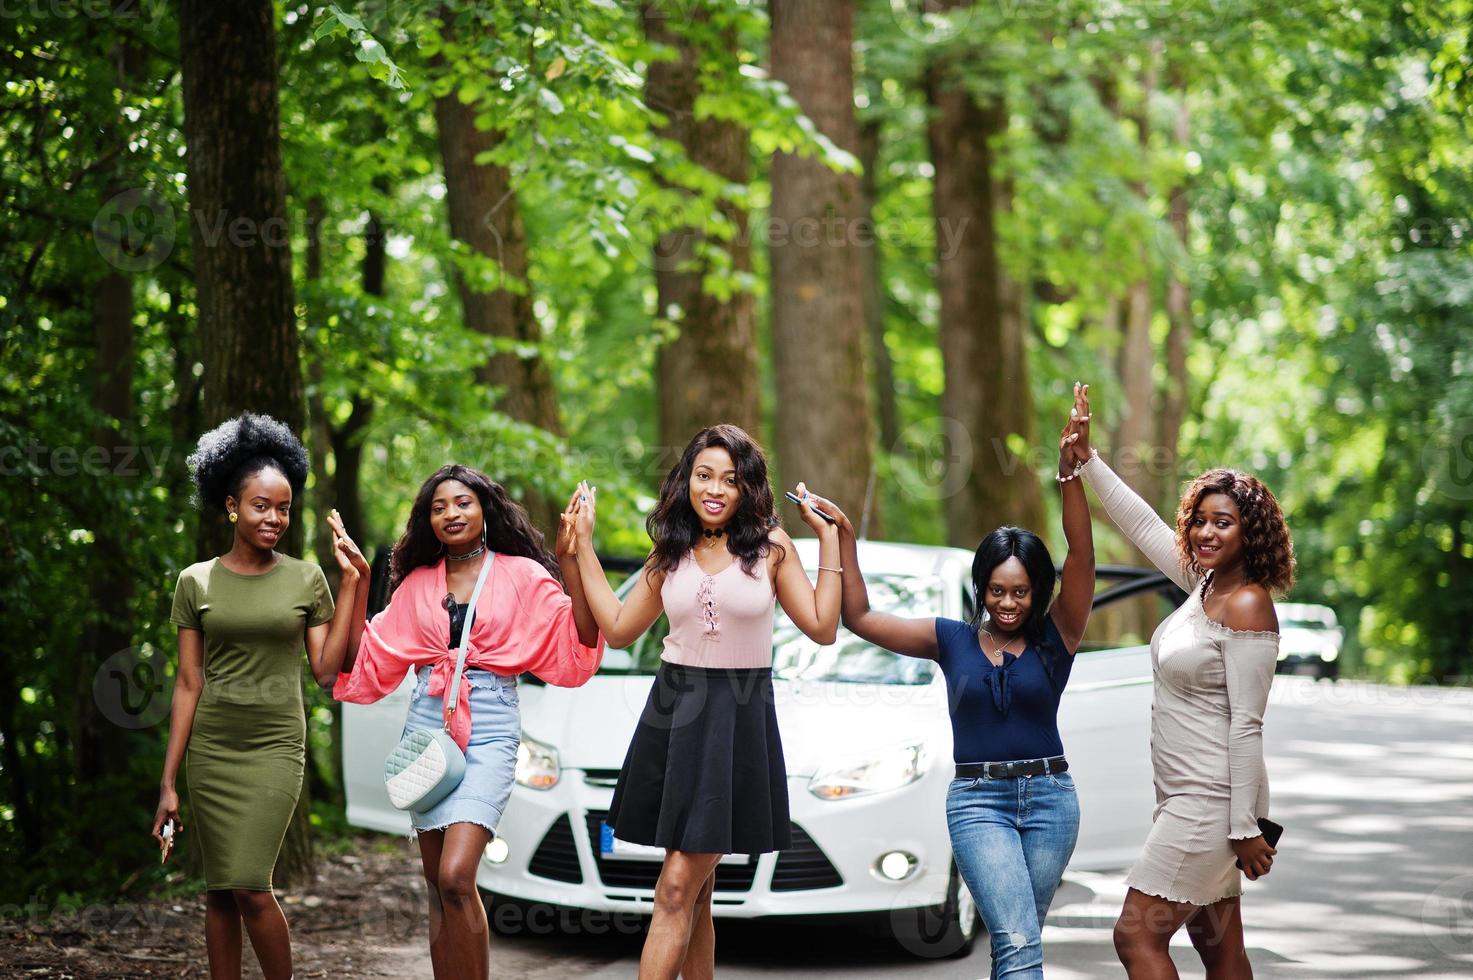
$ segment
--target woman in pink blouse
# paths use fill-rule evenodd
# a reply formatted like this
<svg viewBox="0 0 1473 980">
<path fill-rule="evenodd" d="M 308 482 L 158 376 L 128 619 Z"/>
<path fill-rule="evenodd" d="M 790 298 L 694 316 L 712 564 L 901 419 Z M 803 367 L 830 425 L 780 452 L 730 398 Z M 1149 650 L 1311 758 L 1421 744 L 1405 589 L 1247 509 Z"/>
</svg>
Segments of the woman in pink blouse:
<svg viewBox="0 0 1473 980">
<path fill-rule="evenodd" d="M 337 616 L 351 618 L 340 648 L 329 651 L 342 666 L 332 693 L 337 700 L 369 704 L 396 690 L 410 669 L 418 676 L 404 730 L 434 729 L 449 722 L 449 733 L 466 753 L 465 777 L 449 795 L 427 811 L 412 813 L 429 894 L 431 960 L 436 979 L 489 976 L 488 924 L 474 878 L 480 858 L 493 836 L 513 785 L 521 729 L 515 678 L 525 670 L 557 686 L 580 686 L 596 672 L 604 645 L 578 584 L 579 570 L 562 545 L 571 541 L 571 521 L 558 543 L 559 560 L 548 554 L 523 509 L 482 472 L 448 464 L 425 481 L 414 500 L 406 529 L 391 555 L 391 603 L 367 623 L 368 564 L 344 530 L 335 511 L 330 520 L 343 577 Z M 453 712 L 447 709 L 445 693 L 453 678 L 467 605 L 484 561 L 493 563 L 476 606 L 464 672 Z"/>
</svg>

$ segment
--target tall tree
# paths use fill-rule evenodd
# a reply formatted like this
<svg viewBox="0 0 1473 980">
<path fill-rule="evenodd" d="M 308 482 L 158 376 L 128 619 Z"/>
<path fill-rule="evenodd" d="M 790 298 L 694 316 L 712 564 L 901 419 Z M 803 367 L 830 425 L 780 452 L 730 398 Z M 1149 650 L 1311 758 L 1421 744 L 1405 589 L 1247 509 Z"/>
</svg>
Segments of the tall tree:
<svg viewBox="0 0 1473 980">
<path fill-rule="evenodd" d="M 937 280 L 940 303 L 940 337 L 945 379 L 942 406 L 952 456 L 965 460 L 970 451 L 971 471 L 962 487 L 945 498 L 949 542 L 957 546 L 974 548 L 984 533 L 1002 523 L 1040 528 L 1044 514 L 1041 487 L 1022 450 L 1034 446 L 1033 404 L 1026 348 L 1028 307 L 1025 287 L 1005 268 L 999 246 L 998 217 L 1011 208 L 1013 189 L 1000 172 L 995 145 L 1007 128 L 1008 112 L 1001 92 L 979 96 L 965 76 L 979 58 L 974 50 L 962 56 L 954 49 L 927 66 L 926 89 L 932 114 L 928 135 L 934 171 L 933 209 L 938 231 Z M 940 244 L 952 240 L 950 250 Z"/>
<path fill-rule="evenodd" d="M 476 124 L 483 107 L 462 100 L 456 85 L 434 101 L 446 188 L 446 198 L 452 237 L 497 264 L 494 286 L 471 280 L 458 268 L 455 276 L 466 327 L 504 342 L 505 348 L 494 352 L 478 372 L 479 381 L 499 389 L 497 407 L 512 418 L 558 436 L 564 435 L 552 376 L 539 348 L 543 336 L 533 308 L 533 295 L 528 276 L 527 237 L 517 194 L 508 168 L 490 159 L 503 137 L 497 129 Z M 557 524 L 558 505 L 530 491 L 523 499 L 538 526 L 550 536 Z M 446 14 L 440 25 L 446 51 L 455 51 L 457 43 L 473 43 L 474 37 L 459 38 L 461 18 L 480 25 L 479 19 Z M 441 70 L 452 70 L 443 56 L 435 59 Z M 464 27 L 467 32 L 487 27 Z"/>
<path fill-rule="evenodd" d="M 221 4 L 198 0 L 181 0 L 178 8 L 192 250 L 197 298 L 199 351 L 203 366 L 202 423 L 210 427 L 244 410 L 270 413 L 301 434 L 306 418 L 294 300 L 290 242 L 280 138 L 274 5 L 268 0 Z M 308 815 L 310 803 L 305 782 L 278 866 L 282 879 L 314 874 Z M 227 530 L 223 520 L 201 519 L 200 550 L 205 553 L 223 552 Z M 300 500 L 296 502 L 285 551 L 300 554 L 303 541 Z"/>
<path fill-rule="evenodd" d="M 801 480 L 857 515 L 862 508 L 872 465 L 872 423 L 865 375 L 862 248 L 874 246 L 861 237 L 859 180 L 854 171 L 838 172 L 816 159 L 779 152 L 772 158 L 771 255 L 772 340 L 777 392 L 777 468 L 785 485 Z M 772 74 L 787 85 L 794 99 L 821 134 L 852 157 L 859 149 L 853 94 L 854 0 L 770 0 Z"/>
<path fill-rule="evenodd" d="M 668 465 L 697 430 L 719 422 L 733 423 L 755 433 L 759 425 L 758 374 L 754 299 L 746 289 L 721 296 L 708 291 L 703 281 L 712 268 L 705 251 L 713 245 L 699 230 L 688 226 L 663 233 L 654 250 L 658 316 L 673 318 L 679 335 L 658 350 L 656 370 L 660 441 Z M 648 3 L 641 12 L 648 40 L 674 49 L 675 58 L 659 57 L 649 64 L 646 81 L 646 103 L 665 118 L 657 133 L 680 144 L 689 160 L 737 186 L 749 182 L 749 136 L 742 126 L 723 119 L 697 118 L 696 101 L 701 92 L 701 60 L 712 57 L 691 34 L 733 45 L 735 31 L 729 26 L 714 28 L 709 8 L 691 9 L 689 22 L 672 25 L 665 3 Z M 719 245 L 727 251 L 734 273 L 750 273 L 752 267 L 747 214 L 743 207 L 723 197 L 718 207 L 735 232 L 733 239 Z M 723 383 L 713 386 L 705 383 L 712 365 L 719 365 Z"/>
</svg>

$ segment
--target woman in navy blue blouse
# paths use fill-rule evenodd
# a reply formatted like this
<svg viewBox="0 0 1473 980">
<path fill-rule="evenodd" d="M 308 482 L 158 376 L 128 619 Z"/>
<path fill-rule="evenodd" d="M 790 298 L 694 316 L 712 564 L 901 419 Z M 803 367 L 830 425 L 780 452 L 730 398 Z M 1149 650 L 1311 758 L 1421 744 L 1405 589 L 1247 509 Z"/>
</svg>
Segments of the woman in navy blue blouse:
<svg viewBox="0 0 1473 980">
<path fill-rule="evenodd" d="M 847 521 L 841 523 L 843 623 L 855 635 L 899 654 L 937 660 L 947 681 L 957 774 L 946 796 L 948 825 L 957 865 L 989 930 L 993 959 L 992 976 L 1043 980 L 1040 928 L 1077 840 L 1080 810 L 1056 723 L 1057 709 L 1089 616 L 1094 592 L 1094 558 L 1089 508 L 1075 468 L 1064 454 L 1077 438 L 1085 388 L 1075 384 L 1075 409 L 1061 436 L 1059 480 L 1067 551 L 1058 599 L 1054 602 L 1055 568 L 1043 541 L 1034 533 L 1014 527 L 1001 527 L 984 537 L 973 562 L 977 612 L 969 623 L 942 618 L 913 619 L 871 611 L 859 566 L 854 531 Z"/>
</svg>

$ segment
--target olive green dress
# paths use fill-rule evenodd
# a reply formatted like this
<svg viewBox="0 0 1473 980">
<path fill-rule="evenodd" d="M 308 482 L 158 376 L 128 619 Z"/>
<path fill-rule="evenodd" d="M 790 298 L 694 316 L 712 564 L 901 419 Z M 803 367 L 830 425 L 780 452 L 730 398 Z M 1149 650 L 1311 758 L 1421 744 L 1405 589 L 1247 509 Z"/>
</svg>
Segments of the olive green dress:
<svg viewBox="0 0 1473 980">
<path fill-rule="evenodd" d="M 306 629 L 331 620 L 334 602 L 320 566 L 285 556 L 270 571 L 253 576 L 230 571 L 217 559 L 194 564 L 179 574 L 171 618 L 175 625 L 203 632 L 204 684 L 194 718 L 185 761 L 191 826 L 199 834 L 208 889 L 271 890 L 273 869 L 300 792 L 305 762 L 305 724 L 301 671 Z"/>
</svg>

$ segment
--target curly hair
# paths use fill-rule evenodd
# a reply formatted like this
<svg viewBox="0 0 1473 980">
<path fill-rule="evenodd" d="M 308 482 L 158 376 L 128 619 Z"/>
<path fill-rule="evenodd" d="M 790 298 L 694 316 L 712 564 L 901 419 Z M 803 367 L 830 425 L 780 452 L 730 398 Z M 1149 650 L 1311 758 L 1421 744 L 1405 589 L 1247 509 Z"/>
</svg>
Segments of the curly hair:
<svg viewBox="0 0 1473 980">
<path fill-rule="evenodd" d="M 1199 576 L 1203 573 L 1187 538 L 1192 519 L 1202 498 L 1215 493 L 1225 494 L 1234 501 L 1240 511 L 1247 581 L 1259 583 L 1274 594 L 1283 595 L 1293 586 L 1296 563 L 1292 540 L 1279 504 L 1270 490 L 1256 476 L 1231 469 L 1217 468 L 1198 476 L 1188 487 L 1181 498 L 1176 517 L 1178 554 L 1183 566 Z"/>
<path fill-rule="evenodd" d="M 287 425 L 273 417 L 244 412 L 201 435 L 194 451 L 187 460 L 195 488 L 195 505 L 201 508 L 216 508 L 224 512 L 227 497 L 238 497 L 246 481 L 265 468 L 273 468 L 282 473 L 290 485 L 294 498 L 299 497 L 305 485 L 309 470 L 309 458 L 306 448 Z"/>
<path fill-rule="evenodd" d="M 1032 606 L 1022 631 L 1029 640 L 1040 643 L 1046 634 L 1046 621 L 1052 602 L 1057 575 L 1053 561 L 1043 540 L 1033 532 L 1013 526 L 1002 526 L 989 533 L 977 547 L 972 568 L 972 585 L 975 604 L 969 623 L 973 630 L 980 628 L 986 615 L 984 597 L 993 570 L 1014 556 L 1025 566 L 1033 592 Z"/>
<path fill-rule="evenodd" d="M 672 572 L 701 537 L 702 525 L 690 502 L 690 481 L 696 458 L 703 449 L 714 447 L 724 448 L 733 460 L 740 497 L 737 509 L 727 526 L 727 548 L 742 563 L 743 571 L 750 575 L 757 563 L 775 547 L 782 555 L 786 550 L 769 542 L 769 532 L 779 525 L 769 479 L 766 456 L 760 445 L 740 427 L 729 424 L 719 424 L 702 429 L 690 442 L 663 482 L 657 505 L 647 518 L 646 529 L 654 545 L 646 564 L 647 572 Z"/>
<path fill-rule="evenodd" d="M 435 535 L 430 523 L 430 510 L 436 490 L 446 480 L 455 480 L 470 488 L 478 499 L 482 509 L 488 549 L 498 553 L 529 558 L 544 566 L 560 583 L 562 579 L 557 562 L 545 547 L 543 534 L 534 527 L 525 509 L 509 496 L 506 490 L 481 471 L 459 464 L 446 464 L 426 479 L 416 494 L 405 529 L 392 551 L 390 562 L 390 593 L 394 592 L 409 573 L 419 567 L 434 565 L 444 557 L 444 546 Z"/>
</svg>

